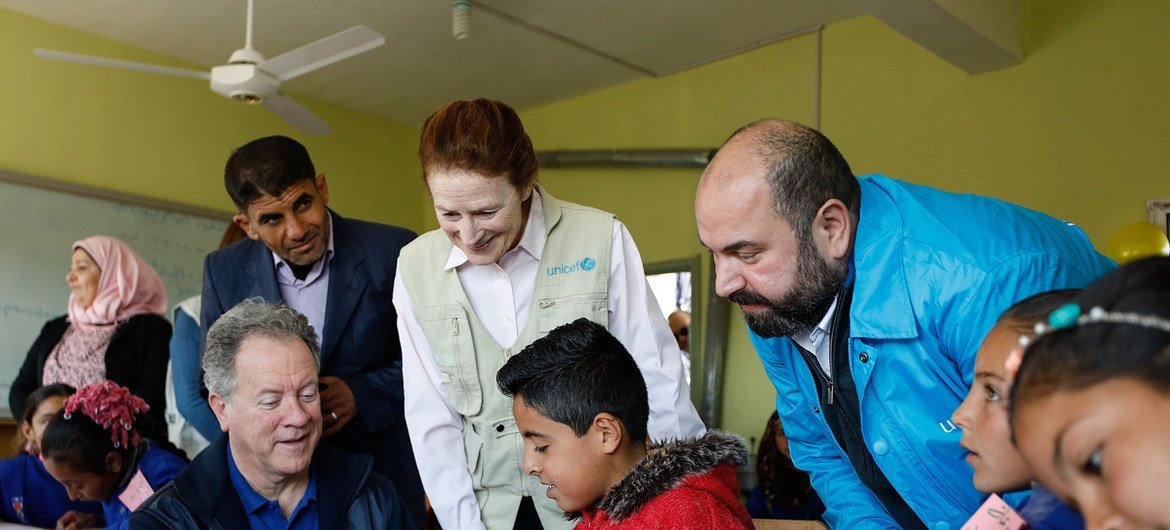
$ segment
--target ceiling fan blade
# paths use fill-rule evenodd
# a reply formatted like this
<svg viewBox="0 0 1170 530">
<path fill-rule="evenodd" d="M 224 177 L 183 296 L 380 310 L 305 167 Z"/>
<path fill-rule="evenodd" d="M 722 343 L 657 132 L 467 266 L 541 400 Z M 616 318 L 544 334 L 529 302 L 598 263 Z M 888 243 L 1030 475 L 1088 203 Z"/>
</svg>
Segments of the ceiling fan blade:
<svg viewBox="0 0 1170 530">
<path fill-rule="evenodd" d="M 258 66 L 265 71 L 285 81 L 380 46 L 385 43 L 385 38 L 379 33 L 367 27 L 359 25 L 269 59 Z"/>
<path fill-rule="evenodd" d="M 264 98 L 261 104 L 308 135 L 328 135 L 334 132 L 331 127 L 289 96 L 280 94 L 274 97 Z"/>
<path fill-rule="evenodd" d="M 210 72 L 192 70 L 102 57 L 86 55 L 37 48 L 33 51 L 38 57 L 100 66 L 161 74 L 186 77 L 204 80 L 210 80 Z"/>
</svg>

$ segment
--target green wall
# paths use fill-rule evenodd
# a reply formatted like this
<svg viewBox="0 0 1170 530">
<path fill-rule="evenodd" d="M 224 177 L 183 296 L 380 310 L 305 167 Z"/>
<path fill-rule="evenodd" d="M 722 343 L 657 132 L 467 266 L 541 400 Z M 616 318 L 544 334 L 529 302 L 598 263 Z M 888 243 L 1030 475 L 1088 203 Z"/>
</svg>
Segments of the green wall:
<svg viewBox="0 0 1170 530">
<path fill-rule="evenodd" d="M 415 155 L 417 129 L 307 98 L 297 99 L 338 131 L 329 137 L 306 137 L 262 107 L 248 107 L 214 94 L 203 81 L 39 59 L 32 52 L 37 47 L 198 69 L 202 68 L 85 33 L 0 9 L 0 169 L 230 211 L 235 210 L 222 187 L 222 167 L 232 149 L 252 139 L 271 134 L 291 135 L 306 144 L 319 170 L 327 174 L 331 189 L 331 205 L 344 215 L 421 228 L 418 205 L 424 196 Z"/>
<path fill-rule="evenodd" d="M 873 19 L 861 16 L 824 28 L 821 128 L 841 149 L 857 173 L 879 172 L 949 190 L 993 195 L 1082 224 L 1099 248 L 1124 224 L 1144 218 L 1144 199 L 1170 195 L 1162 174 L 1170 165 L 1170 42 L 1163 29 L 1170 16 L 1170 1 L 1024 0 L 1025 59 L 1019 66 L 971 77 Z M 761 117 L 780 117 L 809 123 L 813 119 L 815 35 L 805 35 L 662 79 L 640 81 L 525 112 L 523 117 L 538 149 L 717 146 L 733 129 Z M 647 263 L 700 254 L 693 214 L 693 196 L 699 170 L 547 170 L 541 175 L 549 190 L 562 197 L 613 211 L 630 226 Z M 722 411 L 724 429 L 759 438 L 775 395 L 748 340 L 739 310 L 731 311 Z"/>
<path fill-rule="evenodd" d="M 1170 166 L 1170 44 L 1163 27 L 1170 18 L 1170 2 L 1147 0 L 1023 0 L 1025 59 L 1019 66 L 976 76 L 967 75 L 871 18 L 860 17 L 824 28 L 821 128 L 839 146 L 858 173 L 879 172 L 945 189 L 999 196 L 1080 223 L 1100 248 L 1121 225 L 1143 218 L 1145 198 L 1170 195 L 1160 172 Z M 213 94 L 200 82 L 45 61 L 31 55 L 35 46 L 186 66 L 132 47 L 0 10 L 0 168 L 228 210 L 220 179 L 221 165 L 232 148 L 259 135 L 297 133 L 262 109 L 243 108 Z M 738 126 L 769 115 L 810 123 L 814 118 L 815 35 L 808 34 L 661 79 L 642 80 L 521 113 L 538 149 L 715 147 Z M 435 227 L 434 213 L 417 176 L 417 129 L 323 103 L 299 98 L 340 132 L 326 139 L 304 138 L 320 169 L 330 176 L 333 204 L 344 214 L 420 228 Z M 579 170 L 546 170 L 540 178 L 555 196 L 614 211 L 631 229 L 648 263 L 700 255 L 692 209 L 698 170 Z M 746 338 L 741 316 L 734 310 L 730 319 L 722 411 L 725 429 L 759 438 L 775 394 Z"/>
</svg>

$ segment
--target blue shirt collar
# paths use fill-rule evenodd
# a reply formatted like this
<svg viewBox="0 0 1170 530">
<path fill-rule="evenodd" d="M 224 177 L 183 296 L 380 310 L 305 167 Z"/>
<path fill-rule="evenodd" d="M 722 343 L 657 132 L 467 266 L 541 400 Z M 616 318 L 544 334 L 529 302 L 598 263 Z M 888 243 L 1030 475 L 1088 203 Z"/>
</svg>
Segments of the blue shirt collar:
<svg viewBox="0 0 1170 530">
<path fill-rule="evenodd" d="M 229 474 L 232 485 L 238 494 L 247 514 L 251 516 L 267 504 L 275 502 L 267 499 L 253 489 L 239 470 L 234 460 L 229 442 L 227 449 L 227 457 Z M 317 485 L 315 465 L 311 464 L 309 484 L 302 498 L 293 512 L 291 519 L 295 517 L 298 512 L 311 501 L 315 503 L 317 499 Z"/>
</svg>

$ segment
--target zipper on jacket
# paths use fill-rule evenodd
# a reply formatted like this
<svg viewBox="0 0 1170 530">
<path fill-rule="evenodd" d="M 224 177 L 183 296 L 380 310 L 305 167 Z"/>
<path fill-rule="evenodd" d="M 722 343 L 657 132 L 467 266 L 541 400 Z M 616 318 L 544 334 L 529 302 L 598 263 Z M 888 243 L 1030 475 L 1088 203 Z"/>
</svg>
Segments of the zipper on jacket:
<svg viewBox="0 0 1170 530">
<path fill-rule="evenodd" d="M 194 516 L 201 513 L 193 508 L 192 505 L 183 494 L 182 489 L 172 482 L 170 485 L 174 490 L 179 502 L 186 508 L 188 512 Z M 214 521 L 214 517 L 200 521 L 207 527 L 210 527 Z"/>
<path fill-rule="evenodd" d="M 815 355 L 793 341 L 799 351 L 809 367 L 811 375 L 821 382 L 818 388 L 819 397 L 823 405 L 832 405 L 834 402 L 834 384 L 830 376 L 827 375 L 821 367 Z M 829 362 L 831 370 L 835 369 L 831 356 Z"/>
<path fill-rule="evenodd" d="M 808 361 L 811 354 L 797 344 L 797 349 L 806 360 L 806 364 L 810 365 L 810 377 L 823 379 L 827 378 L 816 362 L 813 356 L 810 363 Z M 828 437 L 836 448 L 847 458 L 847 453 L 834 434 L 828 422 L 823 410 L 822 413 L 818 415 L 821 419 L 822 424 L 828 433 Z"/>
<path fill-rule="evenodd" d="M 822 374 L 826 383 L 826 392 L 827 394 L 826 405 L 833 405 L 834 401 L 834 384 L 831 378 L 828 374 Z M 829 372 L 831 373 L 836 369 L 834 361 L 834 355 L 830 355 L 829 364 L 830 368 Z"/>
<path fill-rule="evenodd" d="M 546 309 L 555 305 L 560 302 L 572 302 L 582 300 L 600 300 L 604 297 L 596 293 L 587 293 L 583 294 L 580 294 L 557 298 L 549 298 L 543 299 L 538 302 L 538 307 L 541 309 Z"/>
</svg>

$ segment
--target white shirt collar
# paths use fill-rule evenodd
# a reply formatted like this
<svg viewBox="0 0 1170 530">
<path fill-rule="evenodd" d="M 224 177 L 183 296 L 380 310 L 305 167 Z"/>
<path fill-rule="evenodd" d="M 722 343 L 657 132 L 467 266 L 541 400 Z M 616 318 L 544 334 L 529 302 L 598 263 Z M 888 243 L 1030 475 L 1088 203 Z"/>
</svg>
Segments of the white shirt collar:
<svg viewBox="0 0 1170 530">
<path fill-rule="evenodd" d="M 835 295 L 832 302 L 823 317 L 814 327 L 795 333 L 791 338 L 807 350 L 816 354 L 822 341 L 830 335 L 832 324 L 832 319 L 838 303 L 839 295 Z"/>
</svg>

